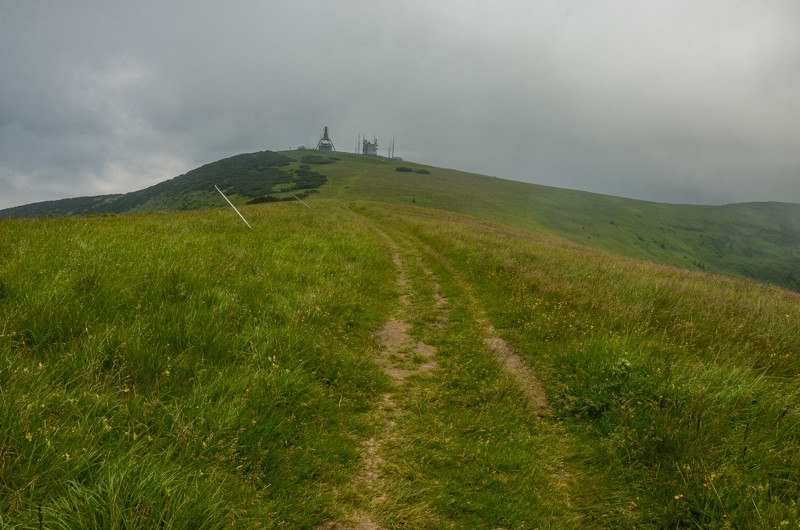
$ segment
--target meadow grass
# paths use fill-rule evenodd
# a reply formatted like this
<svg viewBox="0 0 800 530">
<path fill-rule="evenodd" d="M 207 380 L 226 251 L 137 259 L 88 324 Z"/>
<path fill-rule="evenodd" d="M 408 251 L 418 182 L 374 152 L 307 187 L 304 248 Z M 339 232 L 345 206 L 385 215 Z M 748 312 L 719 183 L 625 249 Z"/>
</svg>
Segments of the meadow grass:
<svg viewBox="0 0 800 530">
<path fill-rule="evenodd" d="M 754 283 L 639 262 L 510 229 L 409 207 L 395 210 L 384 220 L 414 235 L 452 262 L 476 291 L 503 335 L 517 346 L 544 380 L 550 399 L 564 425 L 583 441 L 579 462 L 605 481 L 624 485 L 615 494 L 628 513 L 608 511 L 603 515 L 610 526 L 751 528 L 797 526 L 800 491 L 796 470 L 800 468 L 800 426 L 799 393 L 800 295 Z"/>
<path fill-rule="evenodd" d="M 410 204 L 466 214 L 489 221 L 566 239 L 575 243 L 628 256 L 695 270 L 704 270 L 754 278 L 800 291 L 800 275 L 797 271 L 800 257 L 800 205 L 784 203 L 756 203 L 713 206 L 663 204 L 508 180 L 450 169 L 396 161 L 381 157 L 369 157 L 339 153 L 340 160 L 320 170 L 329 178 L 327 185 L 320 190 L 322 196 L 346 200 L 369 200 L 397 204 Z M 399 165 L 431 172 L 427 174 L 396 172 Z M 298 159 L 304 152 L 288 152 L 283 155 Z M 536 179 L 535 175 L 520 175 L 520 179 Z"/>
<path fill-rule="evenodd" d="M 250 232 L 228 209 L 179 214 L 6 221 L 0 224 L 3 257 L 0 267 L 0 513 L 3 527 L 115 528 L 160 525 L 182 528 L 309 526 L 328 519 L 330 489 L 347 479 L 358 458 L 357 441 L 372 429 L 364 420 L 375 395 L 387 382 L 370 361 L 371 332 L 386 319 L 389 262 L 373 235 L 333 210 L 310 210 L 297 203 L 243 209 L 255 229 Z"/>
<path fill-rule="evenodd" d="M 520 390 L 504 373 L 487 349 L 470 300 L 444 267 L 418 243 L 389 231 L 402 246 L 412 292 L 409 318 L 413 337 L 436 347 L 437 369 L 415 376 L 401 386 L 395 399 L 401 412 L 396 419 L 396 435 L 385 442 L 386 478 L 390 484 L 380 514 L 380 523 L 387 528 L 516 528 L 542 526 L 574 527 L 583 516 L 569 504 L 566 465 L 563 461 L 569 453 L 558 429 L 535 415 L 521 396 Z"/>
<path fill-rule="evenodd" d="M 377 515 L 384 526 L 418 528 L 523 527 L 749 528 L 798 526 L 800 450 L 799 391 L 800 297 L 795 293 L 750 282 L 628 259 L 527 231 L 427 208 L 362 202 L 346 208 L 338 201 L 316 200 L 311 209 L 294 202 L 242 208 L 255 230 L 248 230 L 230 210 L 0 222 L 0 526 L 12 528 L 132 528 L 312 527 L 344 516 L 370 492 L 350 492 L 363 465 L 363 441 L 379 435 L 375 411 L 392 382 L 372 360 L 378 346 L 374 335 L 398 308 L 397 276 L 385 234 L 400 247 L 410 281 L 409 334 L 437 348 L 437 369 L 410 378 L 408 392 L 396 392 L 396 435 L 383 444 L 385 495 Z M 483 315 L 533 368 L 550 400 L 554 415 L 541 418 L 531 410 L 517 384 L 497 364 L 485 345 Z M 438 290 L 449 302 L 442 308 L 434 295 Z"/>
</svg>

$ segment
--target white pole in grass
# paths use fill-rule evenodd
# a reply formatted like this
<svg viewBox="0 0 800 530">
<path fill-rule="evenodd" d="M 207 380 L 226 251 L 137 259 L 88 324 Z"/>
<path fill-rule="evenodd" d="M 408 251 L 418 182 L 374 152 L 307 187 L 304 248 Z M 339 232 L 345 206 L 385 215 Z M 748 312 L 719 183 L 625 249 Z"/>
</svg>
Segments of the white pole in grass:
<svg viewBox="0 0 800 530">
<path fill-rule="evenodd" d="M 248 227 L 252 230 L 252 227 L 239 211 L 231 202 L 219 188 L 215 185 L 215 189 L 221 194 L 226 201 L 234 210 Z"/>
<path fill-rule="evenodd" d="M 295 195 L 292 196 L 303 204 L 310 209 L 312 208 L 306 203 L 298 197 Z"/>
</svg>

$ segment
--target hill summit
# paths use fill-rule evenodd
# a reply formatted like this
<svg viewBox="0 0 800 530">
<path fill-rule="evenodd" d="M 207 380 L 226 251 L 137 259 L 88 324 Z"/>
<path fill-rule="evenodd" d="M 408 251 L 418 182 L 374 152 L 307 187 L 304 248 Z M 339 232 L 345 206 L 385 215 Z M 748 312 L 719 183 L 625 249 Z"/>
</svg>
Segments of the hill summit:
<svg viewBox="0 0 800 530">
<path fill-rule="evenodd" d="M 264 151 L 237 155 L 207 164 L 181 175 L 139 191 L 121 194 L 81 197 L 41 202 L 0 210 L 0 217 L 31 217 L 106 214 L 168 210 L 188 210 L 219 206 L 220 198 L 214 188 L 215 184 L 224 192 L 244 201 L 290 193 L 305 198 L 326 182 L 325 176 L 311 170 L 308 164 L 292 169 L 285 168 L 294 160 L 283 154 L 270 151 Z M 310 157 L 312 163 L 326 159 Z"/>
</svg>

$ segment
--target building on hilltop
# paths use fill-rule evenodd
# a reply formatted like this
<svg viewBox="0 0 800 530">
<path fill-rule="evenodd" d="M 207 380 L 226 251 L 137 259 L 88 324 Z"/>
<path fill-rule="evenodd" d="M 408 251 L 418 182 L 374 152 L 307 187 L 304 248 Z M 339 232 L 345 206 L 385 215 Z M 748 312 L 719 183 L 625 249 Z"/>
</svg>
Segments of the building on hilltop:
<svg viewBox="0 0 800 530">
<path fill-rule="evenodd" d="M 378 155 L 378 145 L 377 138 L 373 136 L 373 141 L 371 142 L 365 138 L 362 141 L 362 155 Z"/>
<path fill-rule="evenodd" d="M 336 151 L 332 141 L 329 137 L 328 126 L 324 126 L 324 130 L 322 138 L 319 141 L 317 145 L 317 150 L 322 151 Z"/>
</svg>

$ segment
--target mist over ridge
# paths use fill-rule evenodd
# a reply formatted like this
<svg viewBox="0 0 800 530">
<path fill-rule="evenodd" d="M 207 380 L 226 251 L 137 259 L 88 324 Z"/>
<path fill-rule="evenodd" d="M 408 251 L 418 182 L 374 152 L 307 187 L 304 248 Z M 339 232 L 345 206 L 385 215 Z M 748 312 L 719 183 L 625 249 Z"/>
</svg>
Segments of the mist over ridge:
<svg viewBox="0 0 800 530">
<path fill-rule="evenodd" d="M 314 0 L 297 6 L 241 0 L 221 6 L 182 1 L 158 5 L 119 5 L 93 1 L 74 5 L 48 1 L 5 5 L 0 25 L 0 66 L 6 74 L 0 100 L 0 208 L 65 197 L 121 193 L 138 190 L 207 163 L 245 152 L 315 145 L 323 125 L 328 125 L 338 150 L 351 152 L 360 134 L 378 137 L 381 155 L 394 137 L 398 156 L 422 163 L 554 186 L 667 203 L 719 204 L 760 201 L 800 202 L 800 136 L 797 132 L 800 108 L 797 98 L 800 8 L 789 0 L 765 3 L 680 1 L 646 6 L 617 1 L 594 4 L 512 0 L 501 4 L 446 1 L 378 4 L 358 0 L 330 3 Z"/>
</svg>

